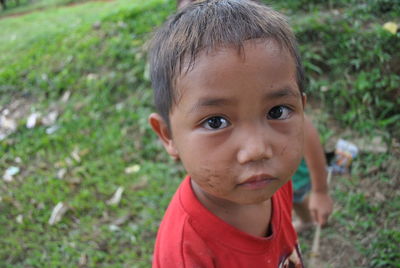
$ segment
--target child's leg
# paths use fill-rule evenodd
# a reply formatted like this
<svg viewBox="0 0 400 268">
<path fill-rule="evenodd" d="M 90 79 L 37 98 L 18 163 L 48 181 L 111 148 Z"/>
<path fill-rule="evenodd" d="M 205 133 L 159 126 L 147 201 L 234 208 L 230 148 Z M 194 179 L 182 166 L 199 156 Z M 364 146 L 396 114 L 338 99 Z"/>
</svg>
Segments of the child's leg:
<svg viewBox="0 0 400 268">
<path fill-rule="evenodd" d="M 308 184 L 294 191 L 293 204 L 293 208 L 295 213 L 299 220 L 294 222 L 294 226 L 297 232 L 300 232 L 313 226 L 313 221 L 311 213 L 309 209 L 309 194 L 311 186 L 312 185 Z"/>
<path fill-rule="evenodd" d="M 296 223 L 295 224 L 296 231 L 300 232 L 312 226 L 313 224 L 312 217 L 310 211 L 308 207 L 308 196 L 304 198 L 302 202 L 297 203 L 293 203 L 293 206 L 294 210 L 300 221 Z"/>
</svg>

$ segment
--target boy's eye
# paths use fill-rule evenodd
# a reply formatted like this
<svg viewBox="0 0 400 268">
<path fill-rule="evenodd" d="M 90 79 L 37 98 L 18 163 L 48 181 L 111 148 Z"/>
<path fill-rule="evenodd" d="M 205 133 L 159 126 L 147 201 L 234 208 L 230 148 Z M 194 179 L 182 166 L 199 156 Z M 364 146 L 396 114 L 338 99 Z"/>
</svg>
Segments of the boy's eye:
<svg viewBox="0 0 400 268">
<path fill-rule="evenodd" d="M 293 110 L 288 107 L 280 105 L 272 108 L 268 113 L 268 119 L 277 120 L 281 120 L 288 119 L 291 114 L 292 111 Z"/>
<path fill-rule="evenodd" d="M 227 128 L 225 127 L 229 126 L 229 122 L 224 118 L 219 116 L 215 116 L 207 119 L 202 123 L 202 125 L 204 128 L 213 130 Z"/>
</svg>

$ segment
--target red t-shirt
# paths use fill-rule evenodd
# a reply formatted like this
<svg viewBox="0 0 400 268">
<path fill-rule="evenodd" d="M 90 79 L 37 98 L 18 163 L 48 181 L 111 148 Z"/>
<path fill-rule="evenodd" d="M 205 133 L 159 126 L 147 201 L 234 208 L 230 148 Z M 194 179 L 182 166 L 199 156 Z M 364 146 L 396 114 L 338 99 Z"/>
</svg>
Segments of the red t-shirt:
<svg viewBox="0 0 400 268">
<path fill-rule="evenodd" d="M 153 259 L 153 268 L 172 268 L 185 267 L 189 268 L 202 267 L 242 268 L 267 267 L 303 267 L 297 244 L 297 236 L 291 222 L 292 196 L 292 186 L 291 181 L 282 187 L 272 196 L 272 235 L 268 237 L 259 237 L 248 234 L 228 224 L 209 211 L 199 202 L 192 189 L 189 176 L 181 184 L 170 203 L 158 231 Z"/>
</svg>

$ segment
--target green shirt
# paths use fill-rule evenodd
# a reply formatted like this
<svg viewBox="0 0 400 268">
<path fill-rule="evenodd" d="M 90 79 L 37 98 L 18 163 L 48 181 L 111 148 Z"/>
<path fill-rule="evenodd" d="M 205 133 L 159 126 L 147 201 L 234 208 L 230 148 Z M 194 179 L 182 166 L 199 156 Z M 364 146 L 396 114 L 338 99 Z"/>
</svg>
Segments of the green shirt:
<svg viewBox="0 0 400 268">
<path fill-rule="evenodd" d="M 303 158 L 297 170 L 293 176 L 292 178 L 294 191 L 295 190 L 297 190 L 305 186 L 310 183 L 310 174 L 308 168 L 304 159 Z"/>
</svg>

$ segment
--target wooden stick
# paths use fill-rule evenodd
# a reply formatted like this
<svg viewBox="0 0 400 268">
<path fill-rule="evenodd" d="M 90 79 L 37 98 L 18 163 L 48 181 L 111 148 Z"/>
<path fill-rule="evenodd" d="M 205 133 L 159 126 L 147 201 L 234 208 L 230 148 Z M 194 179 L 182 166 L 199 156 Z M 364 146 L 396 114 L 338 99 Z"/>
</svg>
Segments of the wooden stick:
<svg viewBox="0 0 400 268">
<path fill-rule="evenodd" d="M 328 186 L 329 185 L 332 177 L 332 169 L 330 166 L 328 169 L 327 182 Z"/>
<path fill-rule="evenodd" d="M 312 247 L 310 254 L 309 265 L 310 268 L 318 268 L 316 264 L 316 261 L 319 255 L 319 249 L 321 230 L 321 225 L 319 224 L 317 224 L 315 231 Z M 331 180 L 332 174 L 332 169 L 330 168 L 328 168 L 328 171 L 327 182 L 329 186 Z"/>
<path fill-rule="evenodd" d="M 316 267 L 316 260 L 319 255 L 319 246 L 320 240 L 321 226 L 319 223 L 316 227 L 312 247 L 310 254 L 310 256 L 309 267 L 312 268 Z"/>
</svg>

